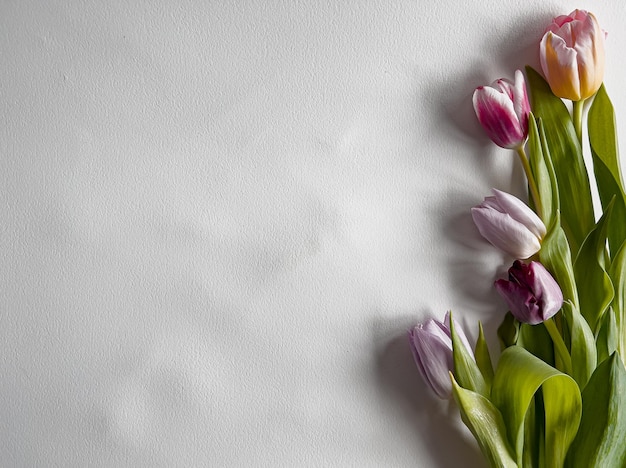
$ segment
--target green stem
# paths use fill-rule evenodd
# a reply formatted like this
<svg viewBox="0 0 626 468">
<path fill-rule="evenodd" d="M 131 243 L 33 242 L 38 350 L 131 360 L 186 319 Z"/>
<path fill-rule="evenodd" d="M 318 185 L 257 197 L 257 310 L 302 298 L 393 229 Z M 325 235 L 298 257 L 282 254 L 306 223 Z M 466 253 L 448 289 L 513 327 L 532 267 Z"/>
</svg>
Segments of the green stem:
<svg viewBox="0 0 626 468">
<path fill-rule="evenodd" d="M 573 122 L 576 134 L 579 142 L 582 147 L 582 138 L 583 116 L 583 111 L 585 100 L 581 98 L 581 100 L 573 102 Z"/>
<path fill-rule="evenodd" d="M 563 370 L 567 375 L 572 375 L 572 363 L 571 358 L 564 341 L 556 326 L 555 321 L 551 318 L 543 322 L 554 344 L 556 354 L 560 360 L 563 366 Z"/>
<path fill-rule="evenodd" d="M 543 213 L 542 208 L 541 201 L 538 189 L 533 175 L 531 171 L 530 165 L 523 146 L 519 146 L 516 150 L 525 172 L 528 182 L 530 193 L 534 203 L 535 207 L 535 211 L 538 213 Z"/>
</svg>

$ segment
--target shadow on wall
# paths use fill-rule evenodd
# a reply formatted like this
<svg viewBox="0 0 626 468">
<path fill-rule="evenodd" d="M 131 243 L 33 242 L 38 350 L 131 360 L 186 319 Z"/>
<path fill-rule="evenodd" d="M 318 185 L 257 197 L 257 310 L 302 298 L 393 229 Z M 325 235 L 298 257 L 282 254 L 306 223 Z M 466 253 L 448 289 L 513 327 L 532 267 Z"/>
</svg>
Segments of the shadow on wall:
<svg viewBox="0 0 626 468">
<path fill-rule="evenodd" d="M 491 193 L 472 192 L 466 178 L 471 177 L 481 185 L 499 188 L 525 199 L 526 181 L 520 162 L 514 152 L 496 147 L 481 128 L 475 115 L 472 103 L 473 90 L 478 86 L 489 84 L 501 77 L 512 79 L 516 69 L 524 70 L 526 64 L 540 71 L 538 48 L 540 40 L 552 17 L 546 6 L 546 12 L 510 18 L 507 25 L 494 25 L 497 35 L 487 34 L 484 46 L 485 54 L 481 62 L 440 79 L 433 79 L 424 91 L 423 100 L 428 108 L 427 113 L 433 117 L 432 130 L 440 135 L 460 142 L 466 150 L 450 157 L 453 164 L 455 159 L 470 159 L 472 172 L 457 177 L 453 171 L 448 189 L 443 188 L 438 207 L 442 242 L 440 248 L 452 248 L 455 252 L 447 266 L 450 285 L 456 298 L 470 310 L 479 311 L 492 352 L 498 348 L 496 332 L 504 314 L 503 303 L 493 287 L 493 281 L 506 276 L 506 272 L 512 261 L 489 244 L 481 237 L 472 220 L 470 209 Z M 476 324 L 472 322 L 469 326 L 470 334 L 475 335 Z M 493 77 L 491 70 L 500 70 L 501 74 Z M 507 30 L 506 36 L 498 31 Z M 494 45 L 494 37 L 500 37 Z M 457 320 L 464 320 L 457 315 Z"/>
<path fill-rule="evenodd" d="M 515 69 L 523 69 L 527 64 L 538 70 L 538 45 L 545 26 L 552 16 L 539 14 L 511 20 L 514 25 L 507 30 L 513 31 L 497 49 L 496 55 L 486 56 L 484 60 L 498 65 L 486 68 L 484 63 L 452 75 L 445 80 L 435 79 L 424 89 L 421 102 L 433 118 L 431 130 L 437 134 L 462 141 L 468 153 L 454 157 L 473 158 L 474 174 L 488 186 L 499 186 L 518 195 L 525 191 L 524 177 L 514 154 L 510 154 L 512 171 L 504 175 L 501 166 L 495 167 L 493 159 L 484 157 L 486 153 L 494 149 L 493 144 L 483 132 L 475 116 L 472 104 L 472 93 L 477 86 L 489 84 L 501 76 L 486 76 L 485 70 L 493 68 L 509 71 L 502 75 L 512 80 Z M 421 378 L 412 357 L 405 330 L 415 323 L 406 317 L 390 323 L 377 323 L 374 332 L 378 345 L 375 358 L 377 382 L 387 398 L 393 401 L 415 431 L 416 437 L 426 445 L 438 466 L 486 467 L 476 442 L 460 426 L 458 409 L 454 401 L 441 403 Z M 485 194 L 469 194 L 462 181 L 442 198 L 443 202 L 437 207 L 443 215 L 441 223 L 442 234 L 460 253 L 448 264 L 450 281 L 459 297 L 466 298 L 469 307 L 488 317 L 484 324 L 495 363 L 497 359 L 497 343 L 496 330 L 504 316 L 503 305 L 493 287 L 493 280 L 505 276 L 510 261 L 483 240 L 474 226 L 469 209 L 480 201 Z M 383 336 L 385 328 L 394 330 L 391 335 Z M 469 334 L 475 336 L 475 324 L 471 324 Z M 485 50 L 494 50 L 493 44 L 486 44 Z"/>
<path fill-rule="evenodd" d="M 385 398 L 392 401 L 397 408 L 399 413 L 403 414 L 408 426 L 414 429 L 415 439 L 427 447 L 435 466 L 462 466 L 468 468 L 481 468 L 486 466 L 480 450 L 469 434 L 460 427 L 460 417 L 456 404 L 452 399 L 448 402 L 440 400 L 422 380 L 411 353 L 407 338 L 406 331 L 414 322 L 414 318 L 403 317 L 403 320 L 394 320 L 392 324 L 375 324 L 374 329 L 376 348 L 375 362 L 377 383 Z M 400 330 L 395 336 L 382 336 L 385 329 L 389 329 Z M 406 323 L 406 327 L 399 327 L 400 322 Z"/>
</svg>

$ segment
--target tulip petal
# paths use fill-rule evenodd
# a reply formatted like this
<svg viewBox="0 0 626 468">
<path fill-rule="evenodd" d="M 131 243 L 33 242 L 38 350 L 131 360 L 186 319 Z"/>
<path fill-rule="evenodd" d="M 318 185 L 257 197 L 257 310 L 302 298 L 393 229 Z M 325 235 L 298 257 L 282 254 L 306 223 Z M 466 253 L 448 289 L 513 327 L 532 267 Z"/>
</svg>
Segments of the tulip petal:
<svg viewBox="0 0 626 468">
<path fill-rule="evenodd" d="M 531 262 L 529 266 L 533 279 L 533 290 L 536 297 L 540 298 L 542 311 L 542 321 L 552 317 L 562 307 L 563 301 L 562 291 L 550 273 L 539 262 Z"/>
<path fill-rule="evenodd" d="M 584 21 L 579 22 L 580 26 L 576 32 L 576 39 L 574 47 L 577 53 L 578 71 L 580 79 L 581 93 L 583 99 L 592 96 L 598 90 L 601 85 L 603 80 L 605 64 L 604 41 L 604 34 L 593 15 L 589 14 Z"/>
<path fill-rule="evenodd" d="M 542 39 L 540 46 L 540 60 L 542 69 L 554 94 L 560 97 L 577 101 L 581 99 L 580 92 L 580 82 L 578 74 L 577 53 L 575 49 L 568 47 L 565 41 L 562 37 L 556 35 L 551 32 L 547 32 Z"/>
<path fill-rule="evenodd" d="M 431 320 L 422 326 L 418 326 L 414 328 L 411 340 L 414 350 L 414 358 L 416 355 L 416 362 L 423 378 L 440 398 L 449 398 L 451 393 L 451 385 L 449 377 L 449 371 L 453 368 L 452 355 L 452 346 L 450 338 Z"/>
<path fill-rule="evenodd" d="M 498 145 L 505 148 L 513 148 L 518 145 L 525 139 L 525 132 L 521 127 L 515 111 L 513 103 L 507 94 L 491 87 L 480 87 L 475 90 L 473 97 L 473 103 L 475 111 L 479 121 L 492 140 Z"/>
<path fill-rule="evenodd" d="M 500 206 L 502 211 L 509 214 L 515 220 L 522 224 L 536 236 L 540 239 L 544 237 L 547 231 L 544 224 L 537 214 L 518 198 L 510 194 L 496 189 L 492 189 L 496 200 Z"/>
<path fill-rule="evenodd" d="M 527 129 L 528 127 L 528 122 L 530 107 L 524 76 L 520 70 L 516 70 L 515 74 L 514 89 L 512 94 L 514 109 L 521 127 Z"/>
<path fill-rule="evenodd" d="M 422 377 L 440 398 L 449 398 L 450 390 L 448 373 L 452 367 L 452 345 L 450 339 L 443 330 L 442 331 L 432 319 L 424 324 L 419 325 L 409 332 L 411 347 L 415 361 Z"/>
<path fill-rule="evenodd" d="M 513 265 L 509 270 L 509 280 L 500 279 L 494 283 L 496 288 L 507 303 L 512 314 L 518 321 L 534 325 L 543 322 L 556 314 L 561 308 L 563 304 L 563 296 L 559 286 L 554 279 L 540 262 L 531 262 L 527 265 L 519 261 L 515 261 Z"/>
<path fill-rule="evenodd" d="M 449 374 L 454 369 L 453 354 L 453 347 L 450 326 L 450 313 L 447 313 L 443 323 L 432 318 L 408 331 L 409 344 L 416 364 L 423 379 L 441 399 L 451 398 L 451 384 Z M 458 323 L 454 321 L 457 336 L 468 350 L 469 355 L 473 358 L 474 354 L 466 337 Z"/>
<path fill-rule="evenodd" d="M 495 282 L 494 285 L 507 304 L 511 313 L 518 321 L 534 325 L 542 322 L 543 320 L 540 314 L 534 296 L 525 288 L 513 282 L 500 279 Z"/>
<path fill-rule="evenodd" d="M 471 209 L 472 217 L 480 233 L 493 245 L 516 258 L 526 259 L 536 253 L 541 247 L 539 239 L 534 235 L 523 225 L 512 218 L 509 214 L 500 212 L 492 209 L 479 207 L 475 207 Z"/>
</svg>

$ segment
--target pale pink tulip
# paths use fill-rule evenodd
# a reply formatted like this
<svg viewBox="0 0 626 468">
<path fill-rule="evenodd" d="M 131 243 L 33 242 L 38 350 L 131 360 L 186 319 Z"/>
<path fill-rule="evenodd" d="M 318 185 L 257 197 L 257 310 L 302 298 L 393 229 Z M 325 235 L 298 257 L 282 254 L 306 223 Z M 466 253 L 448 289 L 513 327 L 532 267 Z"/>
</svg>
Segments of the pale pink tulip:
<svg viewBox="0 0 626 468">
<path fill-rule="evenodd" d="M 525 259 L 537 253 L 541 247 L 541 242 L 546 233 L 546 227 L 539 217 L 523 201 L 508 193 L 493 189 L 494 196 L 486 197 L 481 204 L 471 209 L 472 217 L 480 233 L 492 244 L 517 259 Z"/>
</svg>

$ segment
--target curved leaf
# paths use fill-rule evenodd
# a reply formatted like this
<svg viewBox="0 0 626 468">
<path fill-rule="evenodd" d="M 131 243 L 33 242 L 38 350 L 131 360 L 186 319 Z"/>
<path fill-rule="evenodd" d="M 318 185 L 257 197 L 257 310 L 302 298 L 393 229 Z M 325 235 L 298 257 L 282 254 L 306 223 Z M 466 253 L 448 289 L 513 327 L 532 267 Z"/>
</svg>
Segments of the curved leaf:
<svg viewBox="0 0 626 468">
<path fill-rule="evenodd" d="M 613 203 L 609 203 L 606 211 L 595 227 L 586 238 L 581 247 L 574 264 L 574 270 L 580 303 L 580 310 L 594 332 L 597 333 L 601 319 L 611 303 L 614 295 L 613 285 L 610 277 L 605 268 L 607 231 L 612 215 Z"/>
<path fill-rule="evenodd" d="M 588 114 L 588 131 L 594 169 L 594 174 L 596 178 L 600 198 L 604 211 L 615 196 L 615 216 L 608 228 L 608 236 L 611 253 L 615 254 L 626 238 L 626 198 L 620 169 L 614 109 L 603 84 L 596 94 Z"/>
<path fill-rule="evenodd" d="M 508 430 L 509 440 L 514 449 L 518 465 L 522 466 L 524 447 L 525 418 L 537 391 L 541 389 L 544 413 L 543 424 L 541 428 L 534 427 L 534 432 L 543 430 L 544 438 L 539 443 L 545 444 L 546 450 L 541 452 L 540 447 L 533 451 L 541 453 L 544 459 L 541 465 L 553 468 L 562 467 L 569 447 L 577 432 L 581 415 L 581 395 L 577 383 L 569 376 L 558 371 L 519 346 L 511 346 L 503 351 L 494 378 L 492 390 L 492 401 L 501 412 Z M 532 443 L 532 439 L 527 439 L 527 443 Z M 540 417 L 537 421 L 542 422 Z"/>
<path fill-rule="evenodd" d="M 569 338 L 571 359 L 572 363 L 572 377 L 578 382 L 580 389 L 584 388 L 596 367 L 597 361 L 597 356 L 595 338 L 591 329 L 578 310 L 576 310 L 570 302 L 564 302 L 562 310 L 563 317 L 567 326 Z"/>
</svg>

